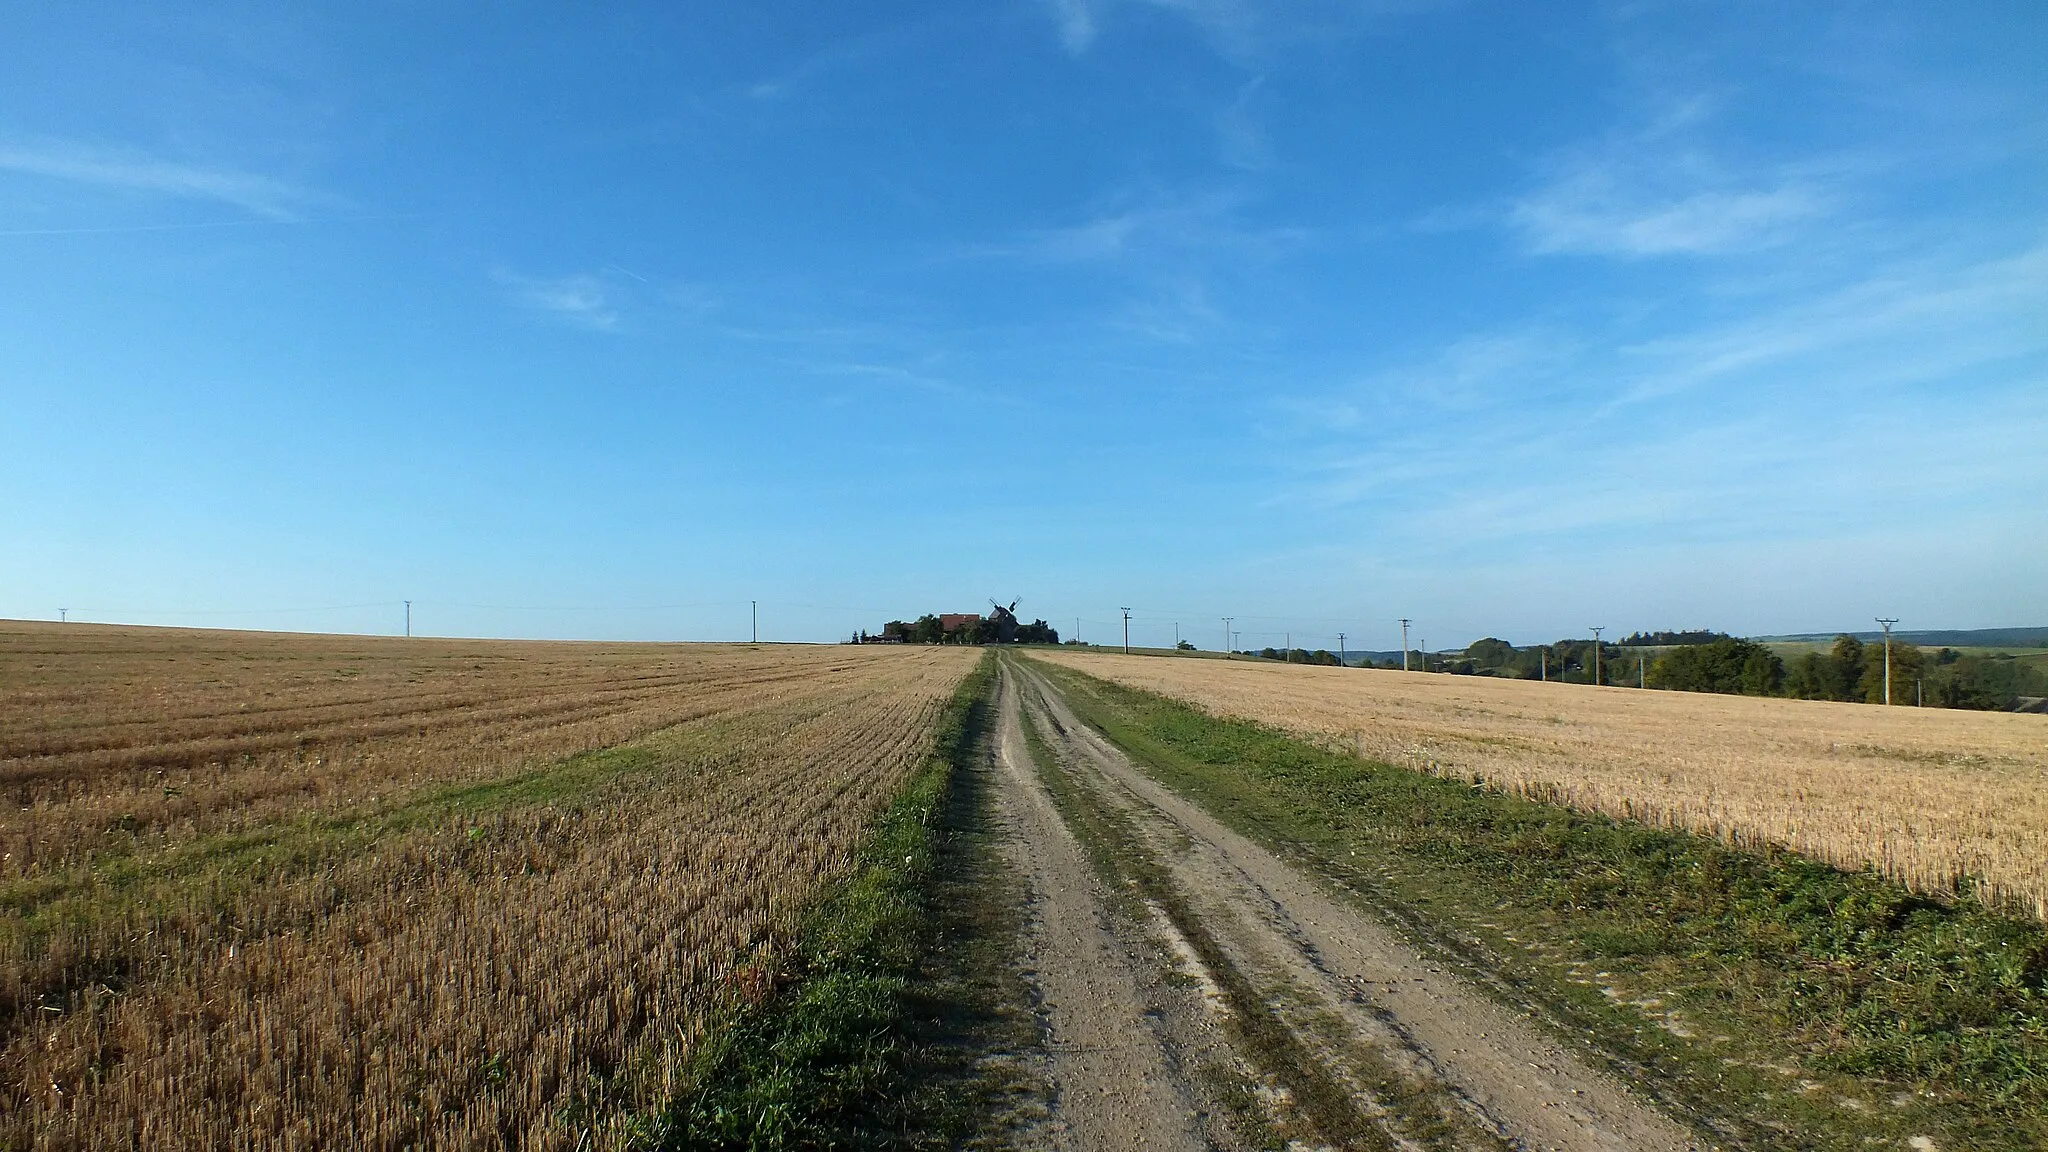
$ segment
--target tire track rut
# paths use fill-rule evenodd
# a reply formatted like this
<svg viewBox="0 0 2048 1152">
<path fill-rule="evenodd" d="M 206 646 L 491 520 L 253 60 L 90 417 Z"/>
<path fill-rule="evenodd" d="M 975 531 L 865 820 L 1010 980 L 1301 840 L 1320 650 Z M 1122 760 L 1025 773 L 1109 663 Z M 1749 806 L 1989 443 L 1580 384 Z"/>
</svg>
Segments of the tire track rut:
<svg viewBox="0 0 2048 1152">
<path fill-rule="evenodd" d="M 1005 860 L 1027 884 L 1029 906 L 1024 962 L 1044 1040 L 1049 1119 L 1022 1134 L 1024 1147 L 1079 1151 L 1110 1148 L 1187 1152 L 1219 1146 L 1218 1134 L 1204 1131 L 1209 1110 L 1186 1068 L 1190 1007 L 1156 979 L 1157 964 L 1147 966 L 1140 958 L 1149 944 L 1135 926 L 1116 918 L 1082 847 L 1067 828 L 1033 765 L 1022 731 L 1015 681 L 1006 667 L 997 688 L 999 727 L 991 758 L 997 823 Z"/>
<path fill-rule="evenodd" d="M 1139 770 L 1111 743 L 1076 718 L 1052 683 L 1030 667 L 1006 659 L 999 690 L 1002 721 L 998 750 L 1008 788 L 1032 805 L 1031 819 L 1017 821 L 1020 857 L 1034 877 L 1049 867 L 1056 874 L 1088 865 L 1032 769 L 1022 725 L 1034 724 L 1064 772 L 1093 801 L 1119 814 L 1226 954 L 1230 965 L 1265 994 L 1267 1008 L 1326 1062 L 1325 1071 L 1357 1095 L 1359 1110 L 1385 1126 L 1390 1147 L 1549 1150 L 1564 1152 L 1703 1152 L 1709 1145 L 1592 1067 L 1529 1021 L 1447 973 L 1388 928 Z M 1080 997 L 1060 1005 L 1067 1017 L 1097 1016 L 1097 1027 L 1134 1032 L 1122 1005 Z M 1164 1048 L 1151 1064 L 1111 1062 L 1111 1073 L 1140 1080 L 1176 1063 L 1170 1032 L 1156 1032 L 1151 1042 Z M 1042 955 L 1039 979 L 1055 978 L 1051 965 L 1074 957 Z M 1195 1147 L 1187 1144 L 1137 1145 L 1128 1140 L 1075 1146 Z M 1174 1092 L 1148 1096 L 1167 1105 Z"/>
</svg>

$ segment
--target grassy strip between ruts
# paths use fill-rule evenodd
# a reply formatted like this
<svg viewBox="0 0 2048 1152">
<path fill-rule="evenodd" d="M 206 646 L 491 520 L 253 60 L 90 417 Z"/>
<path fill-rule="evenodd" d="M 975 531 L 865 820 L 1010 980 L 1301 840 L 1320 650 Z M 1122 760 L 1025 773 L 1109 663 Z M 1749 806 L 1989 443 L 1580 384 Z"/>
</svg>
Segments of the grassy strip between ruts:
<svg viewBox="0 0 2048 1152">
<path fill-rule="evenodd" d="M 1874 876 L 1843 873 L 1789 853 L 1742 852 L 1703 838 L 1607 820 L 1314 747 L 1264 726 L 1216 718 L 1177 701 L 1040 664 L 1079 713 L 1150 771 L 1237 828 L 1335 882 L 1513 1001 L 1527 1005 L 1653 1094 L 1676 1104 L 1727 1142 L 1744 1147 L 2037 1149 L 2048 1145 L 2048 930 L 1962 900 L 1948 906 L 1922 899 Z"/>
<path fill-rule="evenodd" d="M 959 943 L 941 940 L 940 920 L 932 907 L 954 779 L 981 746 L 993 666 L 987 656 L 955 691 L 938 726 L 932 753 L 899 798 L 878 820 L 854 873 L 820 899 L 788 954 L 763 956 L 736 986 L 730 1016 L 714 1028 L 694 1061 L 688 1089 L 659 1112 L 627 1119 L 630 1146 L 647 1149 L 753 1150 L 947 1147 L 966 1135 L 980 1118 L 976 1094 L 992 1089 L 951 1067 L 918 1014 L 928 1006 L 916 982 L 929 971 L 934 951 Z"/>
</svg>

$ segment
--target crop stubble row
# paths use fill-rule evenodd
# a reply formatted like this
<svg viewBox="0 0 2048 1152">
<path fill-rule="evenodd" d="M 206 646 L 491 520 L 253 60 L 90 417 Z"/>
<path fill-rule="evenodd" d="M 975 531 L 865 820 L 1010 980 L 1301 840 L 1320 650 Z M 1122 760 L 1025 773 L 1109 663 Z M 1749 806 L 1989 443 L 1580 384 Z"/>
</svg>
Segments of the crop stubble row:
<svg viewBox="0 0 2048 1152">
<path fill-rule="evenodd" d="M 845 867 L 863 829 L 925 753 L 940 707 L 974 658 L 961 650 L 524 645 L 173 634 L 129 630 L 134 643 L 104 636 L 75 658 L 38 636 L 31 678 L 19 674 L 18 651 L 0 654 L 7 749 L 27 747 L 20 695 L 44 692 L 71 750 L 8 757 L 0 767 L 112 747 L 88 738 L 97 716 L 121 739 L 156 714 L 185 742 L 233 736 L 241 695 L 267 700 L 266 717 L 328 711 L 309 731 L 347 730 L 347 708 L 391 712 L 394 701 L 423 701 L 403 730 L 263 752 L 251 764 L 189 767 L 181 778 L 228 811 L 189 809 L 85 856 L 56 850 L 7 875 L 0 976 L 12 992 L 0 1060 L 0 1145 L 231 1147 L 573 1145 L 581 1101 L 603 1144 L 602 1119 L 667 1098 L 702 1026 L 748 955 L 785 934 L 822 881 Z M 551 798 L 480 809 L 458 807 L 376 834 L 357 834 L 403 799 L 504 776 L 630 739 L 648 751 Z M 256 866 L 105 881 L 108 862 L 165 859 L 282 818 L 294 848 Z M 142 791 L 122 775 L 97 790 L 90 766 L 75 767 L 63 793 L 41 791 L 12 832 L 39 837 L 42 817 L 81 831 Z M 265 791 L 246 782 L 265 773 L 332 780 Z"/>
<path fill-rule="evenodd" d="M 1381 761 L 1452 778 L 1480 779 L 1533 799 L 1712 836 L 1743 846 L 1778 845 L 1848 869 L 1870 868 L 1925 894 L 1952 895 L 1963 877 L 1973 878 L 1980 896 L 2048 918 L 2048 717 L 1738 697 L 1255 662 L 1058 652 L 1044 658 L 1085 673 L 1182 699 L 1219 715 L 1261 722 Z"/>
<path fill-rule="evenodd" d="M 491 778 L 529 763 L 624 742 L 648 731 L 754 704 L 769 695 L 798 689 L 809 675 L 851 675 L 850 658 L 792 663 L 780 650 L 733 647 L 482 643 L 420 640 L 401 645 L 370 639 L 6 624 L 0 635 L 0 882 L 141 838 L 146 843 L 350 808 L 422 786 Z"/>
</svg>

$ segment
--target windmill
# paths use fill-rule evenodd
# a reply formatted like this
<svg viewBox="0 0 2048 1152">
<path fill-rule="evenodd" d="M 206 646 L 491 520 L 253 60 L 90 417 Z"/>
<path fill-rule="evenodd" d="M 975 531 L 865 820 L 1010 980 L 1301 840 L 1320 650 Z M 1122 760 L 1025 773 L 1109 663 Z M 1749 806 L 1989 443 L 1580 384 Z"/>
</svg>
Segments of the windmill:
<svg viewBox="0 0 2048 1152">
<path fill-rule="evenodd" d="M 995 639 L 1001 643 L 1010 643 L 1014 642 L 1018 626 L 1018 621 L 1014 610 L 1020 600 L 1014 599 L 1006 606 L 991 598 L 990 602 L 992 609 L 989 620 Z"/>
</svg>

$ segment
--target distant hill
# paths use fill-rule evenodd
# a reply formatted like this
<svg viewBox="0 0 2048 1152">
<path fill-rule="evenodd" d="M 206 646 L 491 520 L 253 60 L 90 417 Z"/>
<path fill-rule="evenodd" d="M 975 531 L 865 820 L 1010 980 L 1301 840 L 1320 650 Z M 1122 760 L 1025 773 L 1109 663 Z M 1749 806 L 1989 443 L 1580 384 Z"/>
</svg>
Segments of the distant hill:
<svg viewBox="0 0 2048 1152">
<path fill-rule="evenodd" d="M 2048 648 L 2048 627 L 1962 630 L 1901 630 L 1893 632 L 1893 637 L 1927 647 Z M 1757 637 L 1764 642 L 1829 642 L 1842 633 L 1830 632 Z M 1878 630 L 1847 633 L 1865 642 L 1882 640 L 1884 634 Z"/>
</svg>

